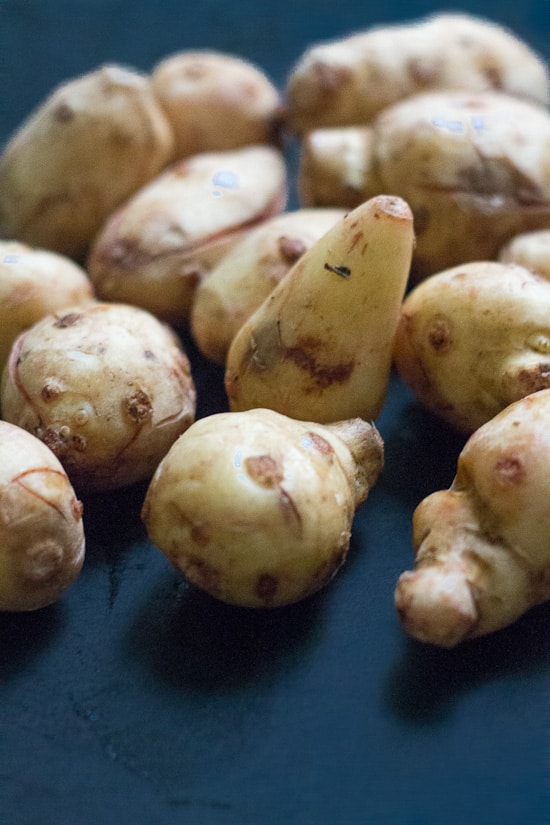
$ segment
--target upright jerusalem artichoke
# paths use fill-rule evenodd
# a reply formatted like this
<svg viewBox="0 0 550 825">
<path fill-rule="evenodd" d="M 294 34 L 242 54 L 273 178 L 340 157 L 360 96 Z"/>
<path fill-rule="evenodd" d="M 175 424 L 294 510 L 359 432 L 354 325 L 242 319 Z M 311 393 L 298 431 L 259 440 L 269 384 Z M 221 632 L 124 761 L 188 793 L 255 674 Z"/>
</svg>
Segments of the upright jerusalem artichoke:
<svg viewBox="0 0 550 825">
<path fill-rule="evenodd" d="M 395 592 L 395 604 L 404 628 L 413 636 L 422 641 L 449 648 L 466 639 L 495 631 L 512 623 L 530 608 L 550 599 L 550 478 L 548 471 L 550 456 L 550 388 L 527 396 L 509 406 L 471 435 L 459 457 L 456 476 L 450 488 L 432 493 L 420 503 L 413 516 L 413 542 L 416 553 L 415 569 L 401 574 Z"/>
<path fill-rule="evenodd" d="M 241 328 L 231 343 L 226 362 L 225 386 L 232 411 L 268 407 L 293 418 L 318 421 L 323 423 L 357 417 L 372 421 L 378 416 L 385 398 L 391 365 L 393 339 L 408 278 L 414 241 L 412 212 L 405 201 L 397 197 L 382 195 L 363 203 L 340 220 L 310 247 Z"/>
</svg>

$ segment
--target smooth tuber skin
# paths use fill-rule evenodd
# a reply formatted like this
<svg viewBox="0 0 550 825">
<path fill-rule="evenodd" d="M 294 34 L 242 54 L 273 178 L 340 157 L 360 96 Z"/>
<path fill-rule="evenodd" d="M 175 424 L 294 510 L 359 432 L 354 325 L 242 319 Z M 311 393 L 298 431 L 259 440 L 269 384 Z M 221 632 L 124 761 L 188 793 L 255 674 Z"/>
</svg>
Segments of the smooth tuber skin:
<svg viewBox="0 0 550 825">
<path fill-rule="evenodd" d="M 497 23 L 472 15 L 443 13 L 407 23 L 377 26 L 340 39 L 312 46 L 303 53 L 286 81 L 287 121 L 295 131 L 303 133 L 328 126 L 344 126 L 368 123 L 381 110 L 419 92 L 442 89 L 464 89 L 478 92 L 497 90 L 546 106 L 549 100 L 549 74 L 544 60 L 516 35 Z"/>
<path fill-rule="evenodd" d="M 224 602 L 249 607 L 274 607 L 300 601 L 326 585 L 345 561 L 348 552 L 354 511 L 364 502 L 378 478 L 383 462 L 383 442 L 376 428 L 359 418 L 327 425 L 296 421 L 271 410 L 257 409 L 239 413 L 220 413 L 199 420 L 177 440 L 158 468 L 150 484 L 141 515 L 152 541 L 193 584 Z"/>
<path fill-rule="evenodd" d="M 501 249 L 497 259 L 503 263 L 514 263 L 530 269 L 550 281 L 550 228 L 536 231 L 521 233 L 511 238 Z"/>
<path fill-rule="evenodd" d="M 224 364 L 231 342 L 243 324 L 262 303 L 302 255 L 340 219 L 344 217 L 345 212 L 341 209 L 297 209 L 280 214 L 264 221 L 234 246 L 208 274 L 199 282 L 193 300 L 190 313 L 190 326 L 193 337 L 202 353 L 215 363 Z"/>
<path fill-rule="evenodd" d="M 550 282 L 524 267 L 492 261 L 480 261 L 461 265 L 435 274 L 412 289 L 404 300 L 394 342 L 394 362 L 400 376 L 422 404 L 456 429 L 469 434 L 511 403 L 532 392 L 550 387 Z"/>
<path fill-rule="evenodd" d="M 83 509 L 61 464 L 51 451 L 37 438 L 24 430 L 5 421 L 0 421 L 0 611 L 32 611 L 56 602 L 77 577 L 84 561 L 85 541 L 82 517 Z"/>
<path fill-rule="evenodd" d="M 466 262 L 495 259 L 503 245 L 514 235 L 549 227 L 550 221 L 550 114 L 547 108 L 523 101 L 501 92 L 470 92 L 446 90 L 417 94 L 384 109 L 369 126 L 320 129 L 309 133 L 302 144 L 298 182 L 301 206 L 333 206 L 351 208 L 378 194 L 392 193 L 406 200 L 413 211 L 416 241 L 411 278 L 413 283 L 440 270 Z"/>
<path fill-rule="evenodd" d="M 29 117 L 10 139 L 0 159 L 0 236 L 53 250 L 83 262 L 93 238 L 105 220 L 125 199 L 151 179 L 173 158 L 174 142 L 172 130 L 151 88 L 150 78 L 132 70 L 109 64 L 66 82 L 54 91 Z"/>
<path fill-rule="evenodd" d="M 29 431 L 42 440 L 59 458 L 74 486 L 80 491 L 115 489 L 149 479 L 173 442 L 194 421 L 196 393 L 188 359 L 173 331 L 147 312 L 132 306 L 97 302 L 87 308 L 78 307 L 48 316 L 20 336 L 15 343 L 2 377 L 0 401 L 3 418 Z"/>
<path fill-rule="evenodd" d="M 512 404 L 476 431 L 468 440 L 458 459 L 456 476 L 450 489 L 432 493 L 417 506 L 413 518 L 413 541 L 416 557 L 414 570 L 405 572 L 400 576 L 395 593 L 395 605 L 405 630 L 421 641 L 450 648 L 467 639 L 491 633 L 512 623 L 532 607 L 550 599 L 550 477 L 548 470 L 550 459 L 550 388 L 532 394 Z"/>
<path fill-rule="evenodd" d="M 94 300 L 93 287 L 84 269 L 67 257 L 47 250 L 33 248 L 18 241 L 0 241 L 0 375 L 4 367 L 14 342 L 19 334 L 47 315 L 65 307 L 88 304 Z"/>
<path fill-rule="evenodd" d="M 231 343 L 226 362 L 225 385 L 231 411 L 263 407 L 274 409 L 293 418 L 318 421 L 323 423 L 357 417 L 375 421 L 385 400 L 391 366 L 393 339 L 408 278 L 414 240 L 412 213 L 407 204 L 397 197 L 379 196 L 361 205 L 341 219 L 306 252 L 241 328 Z"/>
<path fill-rule="evenodd" d="M 164 321 L 179 326 L 186 325 L 198 283 L 245 235 L 266 220 L 284 209 L 287 197 L 287 178 L 285 162 L 280 151 L 270 146 L 254 145 L 226 151 L 201 153 L 172 165 L 134 195 L 109 218 L 94 242 L 88 260 L 88 272 L 98 296 L 105 301 L 130 303 L 147 310 Z"/>
<path fill-rule="evenodd" d="M 205 50 L 189 50 L 173 54 L 160 61 L 151 72 L 153 89 L 172 127 L 175 138 L 175 154 L 178 159 L 198 153 L 233 149 L 249 144 L 278 142 L 281 125 L 281 94 L 261 69 L 243 58 L 221 52 Z"/>
</svg>

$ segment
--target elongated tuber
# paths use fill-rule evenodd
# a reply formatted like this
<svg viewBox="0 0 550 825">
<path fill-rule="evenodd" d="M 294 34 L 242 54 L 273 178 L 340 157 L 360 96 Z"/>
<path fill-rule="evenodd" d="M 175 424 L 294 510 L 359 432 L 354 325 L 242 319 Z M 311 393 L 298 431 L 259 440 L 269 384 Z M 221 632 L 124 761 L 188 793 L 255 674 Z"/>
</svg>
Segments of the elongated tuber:
<svg viewBox="0 0 550 825">
<path fill-rule="evenodd" d="M 302 55 L 288 77 L 286 91 L 289 124 L 297 131 L 304 133 L 320 127 L 367 123 L 381 110 L 420 91 L 448 89 L 479 91 L 499 90 L 544 105 L 549 101 L 549 74 L 543 59 L 514 33 L 495 22 L 472 15 L 452 13 L 439 13 L 423 19 L 391 25 L 379 25 L 339 39 L 311 46 Z"/>
<path fill-rule="evenodd" d="M 299 258 L 345 214 L 344 209 L 297 209 L 265 220 L 236 244 L 206 276 L 199 281 L 191 307 L 190 322 L 192 335 L 200 350 L 210 359 L 221 364 L 225 363 L 230 344 L 242 325 L 265 300 Z"/>
<path fill-rule="evenodd" d="M 491 633 L 512 623 L 533 606 L 550 599 L 550 476 L 548 469 L 550 458 L 550 388 L 531 394 L 509 406 L 471 435 L 458 458 L 456 477 L 449 489 L 435 492 L 418 504 L 413 517 L 413 541 L 416 557 L 414 570 L 402 573 L 395 591 L 396 608 L 405 629 L 420 641 L 451 648 L 466 639 Z"/>
<path fill-rule="evenodd" d="M 472 92 L 444 90 L 417 94 L 386 108 L 367 126 L 320 129 L 309 132 L 302 144 L 299 187 L 302 206 L 334 206 L 352 208 L 375 195 L 391 193 L 406 200 L 414 213 L 416 240 L 411 279 L 418 280 L 440 270 L 469 261 L 494 259 L 507 241 L 517 233 L 549 228 L 550 222 L 550 114 L 547 108 L 520 100 L 502 92 Z"/>
<path fill-rule="evenodd" d="M 149 77 L 119 65 L 105 65 L 86 74 L 67 81 L 54 91 L 29 117 L 9 140 L 0 160 L 0 235 L 40 246 L 83 260 L 96 233 L 112 211 L 134 192 L 157 174 L 173 157 L 174 142 L 172 130 L 152 90 Z"/>
<path fill-rule="evenodd" d="M 151 540 L 191 582 L 224 602 L 251 607 L 272 607 L 295 602 L 321 589 L 334 575 L 347 556 L 354 511 L 365 501 L 383 466 L 383 442 L 375 427 L 359 419 L 327 425 L 296 421 L 271 410 L 259 409 L 236 413 L 220 413 L 198 420 L 178 439 L 159 466 L 151 482 L 143 505 L 142 516 Z"/>
<path fill-rule="evenodd" d="M 286 167 L 280 151 L 268 145 L 252 145 L 229 151 L 200 153 L 174 164 L 137 192 L 107 220 L 94 242 L 88 260 L 88 272 L 99 298 L 105 301 L 127 302 L 145 309 L 169 323 L 182 325 L 187 321 L 197 285 L 202 277 L 245 235 L 266 219 L 282 211 L 287 197 Z"/>
<path fill-rule="evenodd" d="M 226 361 L 225 384 L 231 411 L 268 407 L 294 418 L 327 422 L 357 417 L 373 420 L 378 416 L 385 399 L 391 366 L 393 339 L 408 278 L 414 240 L 412 213 L 405 201 L 397 197 L 379 196 L 361 205 L 341 219 L 302 256 L 238 332 L 231 344 Z"/>
</svg>

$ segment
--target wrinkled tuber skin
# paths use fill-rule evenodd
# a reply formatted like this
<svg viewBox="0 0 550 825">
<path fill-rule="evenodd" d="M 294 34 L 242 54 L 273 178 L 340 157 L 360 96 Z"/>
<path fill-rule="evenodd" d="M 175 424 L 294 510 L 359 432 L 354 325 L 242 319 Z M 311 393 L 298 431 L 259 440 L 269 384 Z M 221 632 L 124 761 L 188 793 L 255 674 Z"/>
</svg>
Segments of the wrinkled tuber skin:
<svg viewBox="0 0 550 825">
<path fill-rule="evenodd" d="M 56 251 L 82 261 L 95 234 L 112 211 L 130 195 L 155 176 L 173 157 L 173 133 L 160 106 L 153 94 L 149 78 L 131 70 L 115 65 L 105 65 L 90 73 L 66 82 L 49 96 L 11 138 L 0 159 L 0 235 Z"/>
<path fill-rule="evenodd" d="M 498 256 L 498 260 L 504 263 L 514 263 L 526 267 L 550 281 L 550 229 L 542 229 L 537 231 L 521 233 L 509 240 L 501 249 Z"/>
<path fill-rule="evenodd" d="M 550 387 L 550 282 L 520 265 L 490 261 L 465 264 L 436 274 L 418 284 L 407 296 L 403 303 L 394 343 L 394 361 L 399 374 L 421 403 L 457 429 L 468 434 L 486 422 L 509 404 L 535 391 Z"/>
<path fill-rule="evenodd" d="M 183 325 L 187 320 L 198 281 L 243 237 L 260 223 L 285 209 L 287 194 L 286 168 L 281 152 L 273 147 L 256 145 L 225 152 L 201 153 L 171 166 L 131 198 L 108 220 L 96 239 L 88 259 L 88 271 L 98 296 L 105 301 L 126 302 L 144 308 L 163 320 L 176 325 Z"/>
<path fill-rule="evenodd" d="M 392 193 L 405 199 L 411 207 L 415 220 L 416 243 L 411 279 L 415 281 L 446 268 L 468 261 L 495 259 L 503 245 L 515 234 L 549 227 L 550 223 L 550 113 L 545 109 L 498 92 L 470 93 L 445 91 L 421 94 L 398 103 L 381 112 L 370 127 L 321 129 L 308 135 L 302 146 L 299 176 L 300 201 L 303 206 L 336 206 L 350 208 L 377 194 Z"/>
<path fill-rule="evenodd" d="M 395 604 L 405 630 L 421 641 L 450 648 L 469 638 L 491 633 L 512 623 L 533 606 L 550 599 L 550 476 L 548 469 L 550 458 L 550 390 L 541 390 L 513 403 L 470 436 L 458 459 L 456 476 L 451 487 L 431 494 L 418 505 L 413 517 L 413 540 L 416 557 L 414 570 L 402 573 L 395 590 Z"/>
<path fill-rule="evenodd" d="M 48 314 L 68 306 L 85 305 L 94 300 L 92 285 L 84 269 L 67 257 L 47 250 L 33 248 L 16 241 L 0 241 L 0 375 L 4 367 L 14 342 L 20 333 Z"/>
<path fill-rule="evenodd" d="M 335 41 L 315 45 L 307 49 L 290 74 L 286 86 L 288 124 L 296 131 L 304 133 L 322 127 L 367 124 L 378 112 L 402 99 L 423 91 L 442 89 L 465 89 L 477 92 L 495 90 L 545 105 L 549 99 L 549 75 L 544 60 L 516 35 L 493 21 L 461 14 L 438 14 L 425 19 L 397 25 L 378 26 Z"/>
<path fill-rule="evenodd" d="M 191 50 L 169 55 L 154 67 L 152 74 L 153 89 L 165 112 L 174 132 L 177 159 L 203 152 L 227 150 L 254 143 L 277 143 L 281 126 L 281 96 L 277 89 L 260 68 L 242 58 L 221 52 Z"/>
<path fill-rule="evenodd" d="M 383 464 L 383 442 L 375 427 L 359 419 L 327 425 L 295 421 L 270 410 L 261 409 L 238 413 L 219 413 L 199 420 L 177 441 L 160 464 L 150 484 L 141 514 L 151 540 L 191 582 L 222 601 L 248 607 L 273 607 L 300 601 L 325 586 L 344 562 L 348 551 L 353 515 L 376 482 Z"/>
<path fill-rule="evenodd" d="M 75 487 L 81 491 L 114 489 L 150 478 L 158 463 L 175 440 L 194 421 L 196 394 L 188 359 L 173 331 L 147 312 L 136 307 L 98 303 L 86 308 L 75 308 L 48 316 L 20 336 L 15 343 L 3 374 L 0 401 L 3 418 L 27 430 L 42 440 L 58 457 Z"/>
<path fill-rule="evenodd" d="M 62 466 L 52 452 L 38 439 L 24 430 L 5 421 L 0 421 L 0 611 L 32 611 L 56 602 L 78 576 L 84 560 L 85 540 L 82 516 L 83 509 Z"/>
<path fill-rule="evenodd" d="M 301 256 L 346 213 L 341 209 L 320 209 L 298 210 L 281 214 L 265 221 L 239 242 L 197 286 L 190 313 L 190 325 L 193 336 L 201 352 L 214 362 L 224 365 L 230 344 L 242 325 L 263 302 Z"/>
<path fill-rule="evenodd" d="M 341 219 L 302 256 L 237 333 L 231 344 L 226 361 L 225 386 L 231 411 L 267 407 L 294 418 L 324 423 L 356 417 L 373 420 L 378 416 L 385 399 L 391 366 L 393 339 L 408 278 L 414 240 L 412 213 L 401 198 L 379 196 L 361 205 Z"/>
</svg>

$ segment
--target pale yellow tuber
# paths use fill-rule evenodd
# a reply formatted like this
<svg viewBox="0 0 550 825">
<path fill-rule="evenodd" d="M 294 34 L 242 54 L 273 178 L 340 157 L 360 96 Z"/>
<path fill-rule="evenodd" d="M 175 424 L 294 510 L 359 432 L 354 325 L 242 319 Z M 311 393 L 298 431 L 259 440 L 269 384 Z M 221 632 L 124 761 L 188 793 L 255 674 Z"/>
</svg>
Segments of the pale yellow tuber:
<svg viewBox="0 0 550 825">
<path fill-rule="evenodd" d="M 248 607 L 273 607 L 300 601 L 328 583 L 347 558 L 353 515 L 377 480 L 383 464 L 383 442 L 375 427 L 359 419 L 325 425 L 295 421 L 271 410 L 259 409 L 238 413 L 220 413 L 198 420 L 178 439 L 159 466 L 151 482 L 143 505 L 142 516 L 151 540 L 192 583 L 225 602 Z"/>
<path fill-rule="evenodd" d="M 2 417 L 36 435 L 52 450 L 62 463 L 74 486 L 80 491 L 113 489 L 149 479 L 173 442 L 194 421 L 196 394 L 188 359 L 173 331 L 147 312 L 136 307 L 96 302 L 88 307 L 75 308 L 47 316 L 20 335 L 14 344 L 2 378 L 0 401 Z"/>
<path fill-rule="evenodd" d="M 4 367 L 14 342 L 20 333 L 48 314 L 68 306 L 84 305 L 90 303 L 94 298 L 92 285 L 84 269 L 67 257 L 51 251 L 30 247 L 16 241 L 0 241 L 0 375 Z"/>
<path fill-rule="evenodd" d="M 399 374 L 421 403 L 457 429 L 469 434 L 509 404 L 534 391 L 550 387 L 550 282 L 522 266 L 493 261 L 472 262 L 437 273 L 424 280 L 409 292 L 402 306 L 394 344 L 394 361 Z"/>
<path fill-rule="evenodd" d="M 149 77 L 118 65 L 105 65 L 87 74 L 68 81 L 54 91 L 13 135 L 0 158 L 0 235 L 57 251 L 72 257 L 83 259 L 95 234 L 112 211 L 131 194 L 156 175 L 173 157 L 174 140 L 171 128 L 152 90 Z"/>
<path fill-rule="evenodd" d="M 550 113 L 546 108 L 497 92 L 440 91 L 415 95 L 384 109 L 368 127 L 320 129 L 309 134 L 302 144 L 299 178 L 301 206 L 333 206 L 351 208 L 377 194 L 393 194 L 404 198 L 413 210 L 417 242 L 413 262 L 412 280 L 417 280 L 445 268 L 468 261 L 495 259 L 504 244 L 516 234 L 550 227 Z"/>
<path fill-rule="evenodd" d="M 549 101 L 549 74 L 544 60 L 515 34 L 496 22 L 467 14 L 441 13 L 427 18 L 395 25 L 381 25 L 335 40 L 309 47 L 300 58 L 287 79 L 286 94 L 289 124 L 294 130 L 304 133 L 320 127 L 367 123 L 382 109 L 418 92 L 437 89 L 498 90 L 544 105 Z"/>
<path fill-rule="evenodd" d="M 83 509 L 61 464 L 51 451 L 37 438 L 24 430 L 4 421 L 0 421 L 0 611 L 27 611 L 39 609 L 56 602 L 77 577 L 83 564 L 85 552 L 85 540 L 82 516 Z"/>
<path fill-rule="evenodd" d="M 223 364 L 232 340 L 243 324 L 261 304 L 298 259 L 344 215 L 344 209 L 297 209 L 264 221 L 235 245 L 209 273 L 198 284 L 191 307 L 190 324 L 192 334 L 199 348 L 210 360 Z"/>
<path fill-rule="evenodd" d="M 170 55 L 160 61 L 152 71 L 153 89 L 173 129 L 177 158 L 205 152 L 233 149 L 249 144 L 277 142 L 281 126 L 281 96 L 276 87 L 261 69 L 249 61 L 235 55 L 209 50 L 187 50 Z"/>
<path fill-rule="evenodd" d="M 498 260 L 505 263 L 514 263 L 523 266 L 536 272 L 543 277 L 550 280 L 550 228 L 530 232 L 520 233 L 509 240 L 501 249 L 498 255 Z"/>
<path fill-rule="evenodd" d="M 432 493 L 417 506 L 413 519 L 413 542 L 416 555 L 415 568 L 400 575 L 395 592 L 396 608 L 406 631 L 421 641 L 445 647 L 452 647 L 467 639 L 493 632 L 512 623 L 532 607 L 550 599 L 550 475 L 548 471 L 550 460 L 550 388 L 532 394 L 510 405 L 470 436 L 458 459 L 456 476 L 450 488 Z"/>
<path fill-rule="evenodd" d="M 98 296 L 105 301 L 126 302 L 142 307 L 165 321 L 178 325 L 186 323 L 199 280 L 246 234 L 263 221 L 284 209 L 287 196 L 286 166 L 281 151 L 269 146 L 253 145 L 230 151 L 201 153 L 172 165 L 128 200 L 123 207 L 112 215 L 97 236 L 88 260 L 88 271 Z"/>
<path fill-rule="evenodd" d="M 378 416 L 385 399 L 391 366 L 393 339 L 408 278 L 414 239 L 412 214 L 407 204 L 397 197 L 379 196 L 361 205 L 341 219 L 302 256 L 237 333 L 227 354 L 225 384 L 231 411 L 267 406 L 293 418 L 326 422 L 358 417 L 373 421 Z"/>
</svg>

